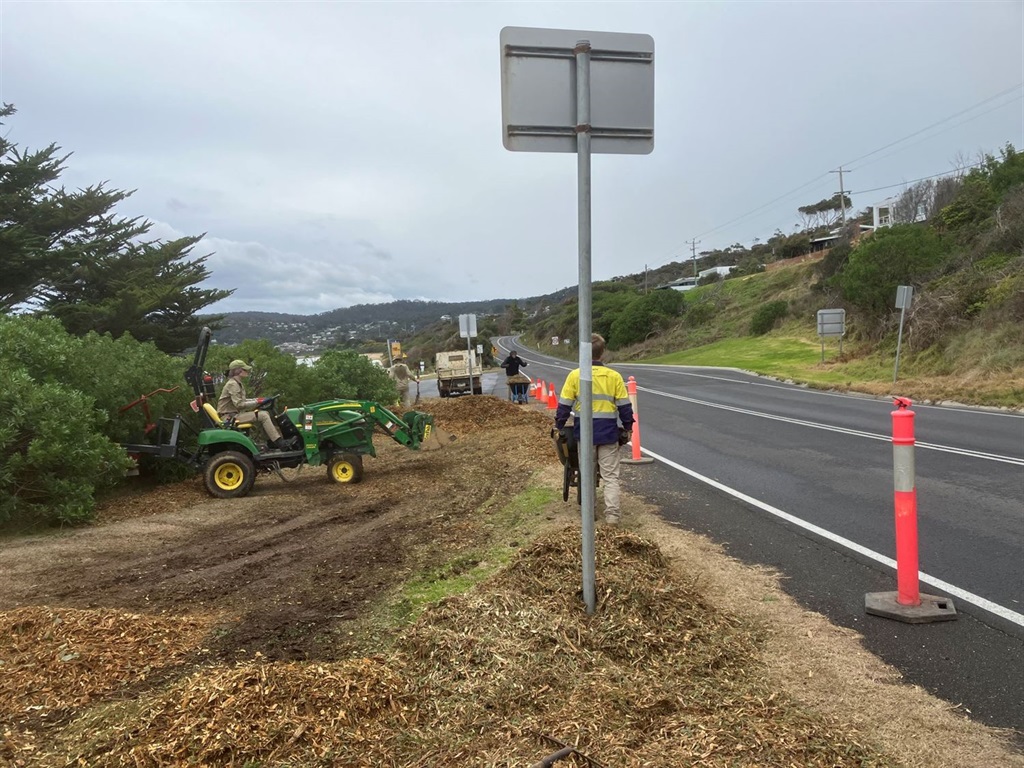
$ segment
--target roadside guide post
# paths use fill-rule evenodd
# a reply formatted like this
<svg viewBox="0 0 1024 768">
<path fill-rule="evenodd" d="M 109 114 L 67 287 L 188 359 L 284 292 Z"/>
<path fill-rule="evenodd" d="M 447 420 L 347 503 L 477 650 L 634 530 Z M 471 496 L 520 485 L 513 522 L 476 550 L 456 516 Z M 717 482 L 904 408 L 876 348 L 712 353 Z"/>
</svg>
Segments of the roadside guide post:
<svg viewBox="0 0 1024 768">
<path fill-rule="evenodd" d="M 957 619 L 957 614 L 951 598 L 920 594 L 919 587 L 918 535 L 914 453 L 914 413 L 910 408 L 912 402 L 908 398 L 896 397 L 893 401 L 897 408 L 892 414 L 896 550 L 897 592 L 868 593 L 865 597 L 865 609 L 867 613 L 910 623 L 923 623 Z"/>
<path fill-rule="evenodd" d="M 653 463 L 653 458 L 642 456 L 640 442 L 640 431 L 636 381 L 634 376 L 628 376 L 627 390 L 633 411 L 634 419 L 631 438 L 631 447 L 632 449 L 631 458 L 625 459 L 621 459 L 621 463 L 634 464 L 640 464 Z"/>
<path fill-rule="evenodd" d="M 583 595 L 588 615 L 596 611 L 594 526 L 595 458 L 593 443 L 593 416 L 591 268 L 591 153 L 648 154 L 653 150 L 654 122 L 654 40 L 648 35 L 516 27 L 506 27 L 500 32 L 503 144 L 510 151 L 575 152 L 577 156 L 578 230 L 578 308 L 580 389 L 578 417 L 581 427 L 579 457 L 580 463 Z"/>
</svg>

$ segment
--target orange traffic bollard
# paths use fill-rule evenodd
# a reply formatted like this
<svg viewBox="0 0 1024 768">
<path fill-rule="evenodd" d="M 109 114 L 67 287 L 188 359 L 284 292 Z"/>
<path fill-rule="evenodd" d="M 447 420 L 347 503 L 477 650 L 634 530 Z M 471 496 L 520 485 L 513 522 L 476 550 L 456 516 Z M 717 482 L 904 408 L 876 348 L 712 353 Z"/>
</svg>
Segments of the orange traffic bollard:
<svg viewBox="0 0 1024 768">
<path fill-rule="evenodd" d="M 632 448 L 631 458 L 627 459 L 621 459 L 621 463 L 636 464 L 652 463 L 654 458 L 641 456 L 640 433 L 637 394 L 637 387 L 635 377 L 629 375 L 627 383 L 627 391 L 632 406 L 634 418 L 630 443 Z"/>
<path fill-rule="evenodd" d="M 920 623 L 956 619 L 957 614 L 951 598 L 920 594 L 919 589 L 919 571 L 917 513 L 914 452 L 914 413 L 910 408 L 912 402 L 908 398 L 896 397 L 893 401 L 897 408 L 892 414 L 895 522 L 896 544 L 897 592 L 868 593 L 865 598 L 865 608 L 867 613 L 910 623 Z"/>
<path fill-rule="evenodd" d="M 549 390 L 547 401 L 547 410 L 557 410 L 557 398 L 555 393 L 555 389 L 553 384 L 551 384 Z"/>
<path fill-rule="evenodd" d="M 914 434 L 914 412 L 909 409 L 910 401 L 899 397 L 896 401 L 897 410 L 892 412 L 894 471 L 894 493 L 898 602 L 902 605 L 920 605 L 916 486 L 914 456 L 915 439 Z"/>
</svg>

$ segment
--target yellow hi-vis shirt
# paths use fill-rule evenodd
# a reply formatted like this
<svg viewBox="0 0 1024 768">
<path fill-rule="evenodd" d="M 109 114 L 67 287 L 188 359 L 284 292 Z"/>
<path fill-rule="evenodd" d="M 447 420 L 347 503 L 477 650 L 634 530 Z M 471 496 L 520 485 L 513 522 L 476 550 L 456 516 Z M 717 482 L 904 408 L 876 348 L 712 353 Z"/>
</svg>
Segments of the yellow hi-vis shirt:
<svg viewBox="0 0 1024 768">
<path fill-rule="evenodd" d="M 631 429 L 634 419 L 631 403 L 621 374 L 595 361 L 592 368 L 593 432 L 595 446 L 617 443 L 618 439 L 619 421 L 627 429 Z M 566 423 L 571 411 L 579 412 L 580 370 L 577 368 L 569 373 L 562 388 L 555 417 L 556 426 L 560 428 Z M 579 422 L 577 419 L 576 426 L 577 438 L 579 431 Z"/>
</svg>

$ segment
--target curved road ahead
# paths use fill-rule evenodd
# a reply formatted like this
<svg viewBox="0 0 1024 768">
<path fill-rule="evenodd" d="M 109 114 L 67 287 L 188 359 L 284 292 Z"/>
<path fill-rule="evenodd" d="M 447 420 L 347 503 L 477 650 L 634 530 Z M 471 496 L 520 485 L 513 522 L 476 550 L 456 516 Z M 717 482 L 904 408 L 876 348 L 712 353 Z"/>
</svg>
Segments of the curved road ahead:
<svg viewBox="0 0 1024 768">
<path fill-rule="evenodd" d="M 629 363 L 611 366 L 637 380 L 642 449 L 656 464 L 627 467 L 626 488 L 660 505 L 664 518 L 723 543 L 731 554 L 748 562 L 770 565 L 785 573 L 784 587 L 804 605 L 864 634 L 866 647 L 899 668 L 908 679 L 967 709 L 985 723 L 1024 730 L 1024 414 L 964 407 L 914 405 L 917 444 L 915 451 L 921 591 L 954 598 L 959 620 L 914 626 L 865 614 L 865 593 L 895 590 L 891 400 L 811 390 L 732 370 Z M 530 364 L 525 372 L 559 386 L 575 364 L 538 354 L 507 337 L 497 342 L 501 352 L 515 347 Z M 485 391 L 504 397 L 504 382 L 497 377 L 485 382 Z"/>
</svg>

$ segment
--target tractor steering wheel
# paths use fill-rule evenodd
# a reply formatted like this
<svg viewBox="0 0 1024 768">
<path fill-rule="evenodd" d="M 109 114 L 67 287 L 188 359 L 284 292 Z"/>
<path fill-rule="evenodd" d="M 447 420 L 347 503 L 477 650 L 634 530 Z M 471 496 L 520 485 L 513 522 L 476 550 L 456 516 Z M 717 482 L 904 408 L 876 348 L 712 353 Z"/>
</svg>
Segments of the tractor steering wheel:
<svg viewBox="0 0 1024 768">
<path fill-rule="evenodd" d="M 274 409 L 276 399 L 281 395 L 276 393 L 275 395 L 268 397 L 262 399 L 262 402 L 257 404 L 256 410 L 262 410 L 273 411 Z"/>
</svg>

